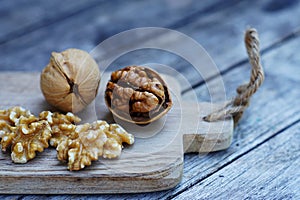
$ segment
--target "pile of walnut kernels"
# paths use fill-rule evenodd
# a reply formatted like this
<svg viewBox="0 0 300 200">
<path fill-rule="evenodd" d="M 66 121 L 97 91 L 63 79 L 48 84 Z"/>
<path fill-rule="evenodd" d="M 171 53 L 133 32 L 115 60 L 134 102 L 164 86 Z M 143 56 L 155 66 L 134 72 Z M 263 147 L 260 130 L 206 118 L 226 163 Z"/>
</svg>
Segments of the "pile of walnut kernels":
<svg viewBox="0 0 300 200">
<path fill-rule="evenodd" d="M 122 143 L 133 144 L 134 140 L 133 135 L 129 134 L 120 126 L 116 124 L 108 124 L 107 122 L 99 120 L 89 124 L 76 125 L 81 119 L 69 112 L 66 115 L 58 113 L 53 113 L 46 111 L 41 112 L 38 117 L 34 116 L 30 111 L 20 107 L 14 107 L 7 110 L 0 110 L 0 135 L 2 151 L 6 152 L 10 147 L 12 161 L 16 163 L 25 163 L 35 157 L 37 152 L 41 152 L 50 145 L 57 148 L 57 158 L 62 161 L 68 161 L 68 170 L 79 170 L 87 166 L 91 165 L 91 161 L 97 160 L 99 156 L 106 158 L 113 158 L 118 157 L 121 153 L 122 147 Z"/>
</svg>

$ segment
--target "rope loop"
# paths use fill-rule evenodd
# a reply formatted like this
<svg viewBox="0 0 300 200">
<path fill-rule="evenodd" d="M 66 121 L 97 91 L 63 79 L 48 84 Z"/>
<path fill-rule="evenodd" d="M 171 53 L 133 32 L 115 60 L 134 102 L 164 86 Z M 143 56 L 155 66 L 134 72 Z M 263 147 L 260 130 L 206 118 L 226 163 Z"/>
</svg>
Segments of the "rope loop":
<svg viewBox="0 0 300 200">
<path fill-rule="evenodd" d="M 235 125 L 238 123 L 247 107 L 249 106 L 250 99 L 252 95 L 256 92 L 263 82 L 264 80 L 264 74 L 260 59 L 259 40 L 257 31 L 253 28 L 249 28 L 251 29 L 246 30 L 244 42 L 245 44 L 249 60 L 252 67 L 250 80 L 249 83 L 241 85 L 237 89 L 237 96 L 228 103 L 222 108 L 202 118 L 206 121 L 211 122 L 223 119 L 231 115 L 233 116 L 234 121 Z"/>
</svg>

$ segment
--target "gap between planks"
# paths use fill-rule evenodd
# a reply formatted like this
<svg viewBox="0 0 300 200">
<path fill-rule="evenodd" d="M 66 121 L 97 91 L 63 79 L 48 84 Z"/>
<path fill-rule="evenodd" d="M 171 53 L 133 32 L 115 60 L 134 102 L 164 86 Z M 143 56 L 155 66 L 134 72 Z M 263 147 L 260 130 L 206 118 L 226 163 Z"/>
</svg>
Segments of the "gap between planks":
<svg viewBox="0 0 300 200">
<path fill-rule="evenodd" d="M 207 179 L 213 175 L 217 172 L 221 170 L 237 160 L 251 152 L 257 148 L 261 146 L 266 142 L 270 140 L 278 135 L 282 133 L 286 130 L 300 123 L 300 119 L 295 121 L 283 128 L 278 131 L 271 136 L 260 142 L 246 151 L 242 153 L 228 162 L 218 168 L 217 168 L 212 172 L 206 175 L 204 178 L 200 179 L 187 187 L 184 189 L 174 194 L 167 197 L 168 200 L 172 199 L 188 190 L 196 185 L 201 182 Z"/>
<path fill-rule="evenodd" d="M 230 194 L 232 199 L 239 199 L 242 195 L 246 200 L 250 197 L 254 199 L 283 199 L 287 198 L 298 199 L 300 194 L 298 187 L 300 179 L 298 170 L 300 165 L 299 155 L 300 155 L 299 137 L 300 119 L 297 123 L 290 124 L 288 129 L 283 129 L 265 143 L 261 145 L 256 149 L 225 168 L 220 170 L 207 180 L 192 187 L 187 191 L 177 196 L 173 199 L 179 199 L 183 196 L 185 198 L 189 198 L 189 196 L 193 196 L 205 186 L 207 193 L 199 193 L 199 198 L 223 199 Z M 222 183 L 224 184 L 222 188 Z"/>
<path fill-rule="evenodd" d="M 97 6 L 101 3 L 103 3 L 103 0 L 99 1 L 96 1 L 89 4 L 85 6 L 82 6 L 73 10 L 74 8 L 70 11 L 68 10 L 61 14 L 57 16 L 45 18 L 45 19 L 29 24 L 22 28 L 8 33 L 1 37 L 0 40 L 0 45 L 2 45 L 10 41 L 23 36 L 31 33 L 35 31 L 53 24 L 62 21 L 79 14 Z"/>
<path fill-rule="evenodd" d="M 183 95 L 188 92 L 199 87 L 208 82 L 213 80 L 221 75 L 222 76 L 227 74 L 232 70 L 241 67 L 246 64 L 249 63 L 250 66 L 249 60 L 250 59 L 246 58 L 238 62 L 227 67 L 226 66 L 224 70 L 220 70 L 220 74 L 209 76 L 206 80 L 202 80 L 194 84 L 189 88 L 183 90 L 181 93 Z M 300 35 L 300 27 L 299 29 L 285 36 L 277 41 L 262 49 L 261 50 L 260 52 L 261 56 L 262 56 L 271 51 L 279 48 L 288 42 L 298 38 Z M 245 53 L 246 55 L 246 50 Z"/>
<path fill-rule="evenodd" d="M 35 22 L 24 27 L 18 30 L 16 30 L 5 35 L 0 38 L 0 45 L 2 45 L 12 40 L 23 36 L 31 33 L 35 31 L 53 24 L 67 19 L 76 15 L 78 15 L 84 12 L 97 6 L 101 3 L 107 3 L 103 0 L 99 1 L 97 1 L 93 2 L 82 8 L 76 9 L 75 11 L 67 12 L 58 16 L 52 17 L 47 18 L 40 21 Z M 229 4 L 227 3 L 221 3 L 224 1 L 219 1 L 214 4 L 208 7 L 192 13 L 181 19 L 177 20 L 176 19 L 174 23 L 171 23 L 165 27 L 169 28 L 174 29 L 182 27 L 189 23 L 191 23 L 194 18 L 198 18 L 198 17 L 210 12 L 210 11 L 214 11 L 215 12 L 225 8 L 221 6 L 225 6 L 227 7 L 235 5 L 234 4 L 234 3 Z"/>
</svg>

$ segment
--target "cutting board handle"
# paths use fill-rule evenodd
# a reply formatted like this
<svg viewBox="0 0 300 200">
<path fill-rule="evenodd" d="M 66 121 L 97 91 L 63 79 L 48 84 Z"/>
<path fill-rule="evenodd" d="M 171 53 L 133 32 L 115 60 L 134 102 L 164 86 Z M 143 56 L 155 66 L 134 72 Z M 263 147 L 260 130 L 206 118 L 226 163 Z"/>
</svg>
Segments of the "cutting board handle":
<svg viewBox="0 0 300 200">
<path fill-rule="evenodd" d="M 184 120 L 182 126 L 183 126 L 182 130 L 184 130 L 183 137 L 183 143 L 184 153 L 197 153 L 212 152 L 226 149 L 230 146 L 232 139 L 234 127 L 233 119 L 232 117 L 228 117 L 223 120 L 219 120 L 214 122 L 208 122 L 203 120 L 203 117 L 212 112 L 220 108 L 223 105 L 204 102 L 195 103 L 197 102 L 183 102 L 181 106 L 182 106 L 182 113 Z"/>
</svg>

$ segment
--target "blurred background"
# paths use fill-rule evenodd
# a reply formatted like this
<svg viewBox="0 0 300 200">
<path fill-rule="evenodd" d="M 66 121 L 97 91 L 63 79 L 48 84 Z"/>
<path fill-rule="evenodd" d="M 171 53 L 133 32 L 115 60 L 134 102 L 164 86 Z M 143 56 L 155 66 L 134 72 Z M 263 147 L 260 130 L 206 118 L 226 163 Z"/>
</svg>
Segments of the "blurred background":
<svg viewBox="0 0 300 200">
<path fill-rule="evenodd" d="M 123 31 L 139 27 L 163 27 L 179 31 L 191 37 L 201 44 L 208 52 L 221 70 L 233 65 L 246 58 L 243 41 L 243 34 L 246 28 L 251 26 L 257 28 L 261 36 L 263 50 L 297 30 L 299 24 L 300 6 L 298 0 L 268 0 L 264 1 L 256 0 L 251 1 L 229 0 L 187 0 L 183 1 L 177 0 L 154 0 L 150 1 L 142 0 L 113 0 L 109 1 L 101 0 L 53 0 L 49 1 L 31 0 L 1 0 L 0 5 L 0 70 L 41 71 L 48 62 L 52 51 L 62 51 L 71 47 L 90 51 L 107 38 Z M 135 63 L 141 63 L 154 62 L 181 67 L 189 64 L 184 61 L 165 52 L 160 52 L 156 50 L 150 50 L 146 53 L 136 52 L 116 61 L 113 65 L 123 66 Z"/>
</svg>

